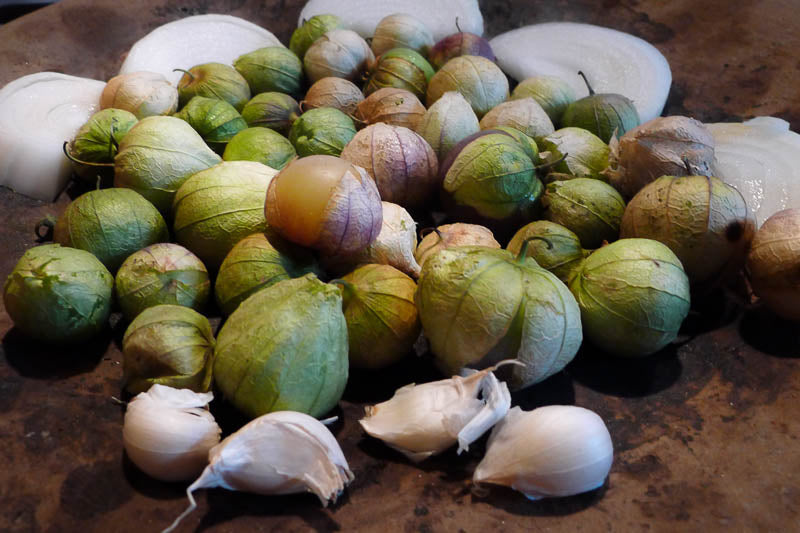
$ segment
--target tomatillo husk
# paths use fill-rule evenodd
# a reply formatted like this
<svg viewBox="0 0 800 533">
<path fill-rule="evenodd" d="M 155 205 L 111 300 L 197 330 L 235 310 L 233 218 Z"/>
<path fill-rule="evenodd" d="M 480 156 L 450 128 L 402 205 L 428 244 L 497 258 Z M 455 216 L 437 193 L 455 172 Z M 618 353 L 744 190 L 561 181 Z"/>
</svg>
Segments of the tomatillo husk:
<svg viewBox="0 0 800 533">
<path fill-rule="evenodd" d="M 178 83 L 179 104 L 181 108 L 195 96 L 202 96 L 224 100 L 233 106 L 239 113 L 251 96 L 251 91 L 246 79 L 230 65 L 219 63 L 206 63 L 191 67 L 181 78 Z"/>
<path fill-rule="evenodd" d="M 581 309 L 581 318 L 586 338 L 610 354 L 627 357 L 639 357 L 655 353 L 675 340 L 690 307 L 689 280 L 678 258 L 664 245 L 651 239 L 621 239 L 594 252 L 584 261 L 569 286 Z"/>
<path fill-rule="evenodd" d="M 214 344 L 212 329 L 207 318 L 190 308 L 177 305 L 159 305 L 147 309 L 137 316 L 126 329 L 122 342 L 123 385 L 130 394 L 145 392 L 155 384 L 207 393 L 211 385 Z"/>
<path fill-rule="evenodd" d="M 541 268 L 523 252 L 517 257 L 505 250 L 466 246 L 441 250 L 424 262 L 415 298 L 423 328 L 437 363 L 446 375 L 456 374 L 464 367 L 486 368 L 508 358 L 515 358 L 525 366 L 509 365 L 497 371 L 513 388 L 522 388 L 543 380 L 561 370 L 576 354 L 582 340 L 580 311 L 576 302 L 565 285 L 553 274 Z"/>
<path fill-rule="evenodd" d="M 421 328 L 414 299 L 416 284 L 410 277 L 389 265 L 368 264 L 359 267 L 339 280 L 334 280 L 342 289 L 344 314 L 348 332 L 349 362 L 352 367 L 374 369 L 383 368 L 397 362 L 413 352 L 413 345 L 418 339 Z"/>
<path fill-rule="evenodd" d="M 662 176 L 639 191 L 630 202 L 623 216 L 620 237 L 625 238 L 638 237 L 656 240 L 668 246 L 680 260 L 689 279 L 693 286 L 723 280 L 726 276 L 739 270 L 743 265 L 755 231 L 755 224 L 753 216 L 740 192 L 716 177 L 698 176 Z"/>
<path fill-rule="evenodd" d="M 257 291 L 287 279 L 301 277 L 309 273 L 321 276 L 321 272 L 312 253 L 308 250 L 292 244 L 278 236 L 273 230 L 267 227 L 267 231 L 252 234 L 239 241 L 226 256 L 220 268 L 215 281 L 214 292 L 217 303 L 224 314 L 229 315 L 248 297 Z"/>
<path fill-rule="evenodd" d="M 199 311 L 204 311 L 210 292 L 210 283 L 208 271 L 199 258 L 182 246 L 171 243 L 157 243 L 131 254 L 123 263 L 116 275 L 115 286 L 117 300 L 124 315 L 129 321 L 146 309 L 158 305 L 166 304 L 184 306 Z"/>
</svg>

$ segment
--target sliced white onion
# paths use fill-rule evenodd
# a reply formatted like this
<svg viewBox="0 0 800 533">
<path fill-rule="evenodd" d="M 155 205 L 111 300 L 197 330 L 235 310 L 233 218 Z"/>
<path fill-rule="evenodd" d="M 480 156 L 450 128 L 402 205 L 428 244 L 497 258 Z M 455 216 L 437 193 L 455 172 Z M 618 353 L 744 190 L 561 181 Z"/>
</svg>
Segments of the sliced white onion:
<svg viewBox="0 0 800 533">
<path fill-rule="evenodd" d="M 63 143 L 72 139 L 78 130 L 99 108 L 100 97 L 106 83 L 100 81 L 51 72 L 41 72 L 24 76 L 9 83 L 0 90 L 0 183 L 22 194 L 46 201 L 52 201 L 66 185 L 72 172 L 71 164 L 62 151 Z"/>
<path fill-rule="evenodd" d="M 382 0 L 309 0 L 301 12 L 298 24 L 316 15 L 325 14 L 337 15 L 349 29 L 355 31 L 365 38 L 372 37 L 379 21 L 389 15 L 399 13 L 409 14 L 426 23 L 436 41 L 460 31 L 483 35 L 483 19 L 477 0 L 406 0 L 402 2 Z M 458 19 L 458 28 L 455 24 Z"/>
<path fill-rule="evenodd" d="M 157 72 L 163 75 L 173 84 L 177 84 L 183 73 L 172 71 L 177 68 L 188 69 L 196 65 L 212 62 L 216 62 L 230 65 L 239 56 L 263 47 L 284 45 L 269 31 L 243 19 L 228 15 L 209 14 L 188 17 L 162 25 L 134 43 L 120 69 L 120 74 L 141 71 Z"/>
<path fill-rule="evenodd" d="M 784 209 L 800 207 L 800 135 L 789 130 L 789 122 L 773 117 L 757 117 L 742 123 L 718 123 L 706 124 L 715 139 L 715 151 L 714 172 L 717 177 L 737 188 L 744 197 L 749 207 L 755 214 L 758 226 L 773 214 Z"/>
<path fill-rule="evenodd" d="M 654 46 L 635 36 L 608 28 L 588 24 L 565 22 L 556 22 L 530 25 L 495 36 L 490 42 L 500 68 L 519 81 L 537 75 L 547 75 L 559 77 L 572 86 L 579 98 L 588 95 L 588 90 L 577 72 L 583 70 L 596 93 L 619 93 L 632 100 L 640 116 L 642 123 L 661 115 L 671 85 L 671 72 L 667 60 Z"/>
</svg>

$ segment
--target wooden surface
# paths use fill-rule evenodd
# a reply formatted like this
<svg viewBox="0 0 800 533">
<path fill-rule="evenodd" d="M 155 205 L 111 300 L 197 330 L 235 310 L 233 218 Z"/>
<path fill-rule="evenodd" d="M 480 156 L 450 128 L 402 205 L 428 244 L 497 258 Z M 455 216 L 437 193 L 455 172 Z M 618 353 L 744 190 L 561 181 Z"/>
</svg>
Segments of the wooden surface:
<svg viewBox="0 0 800 533">
<path fill-rule="evenodd" d="M 574 404 L 594 409 L 606 420 L 617 451 L 608 484 L 596 491 L 571 498 L 530 502 L 514 491 L 497 488 L 482 498 L 470 492 L 470 477 L 485 448 L 482 440 L 461 457 L 450 451 L 416 466 L 363 433 L 357 425 L 364 404 L 385 400 L 404 383 L 438 378 L 426 359 L 413 359 L 384 373 L 352 375 L 334 431 L 357 477 L 336 506 L 324 510 L 313 495 L 267 497 L 217 490 L 198 492 L 199 507 L 178 529 L 183 532 L 262 531 L 463 532 L 503 531 L 800 531 L 800 337 L 797 326 L 782 322 L 760 309 L 742 309 L 716 295 L 695 306 L 679 343 L 640 361 L 609 359 L 585 346 L 567 370 L 513 397 L 525 409 L 547 404 Z M 89 344 L 72 348 L 39 346 L 15 331 L 4 309 L 0 313 L 0 532 L 158 532 L 185 508 L 184 485 L 151 481 L 125 459 L 121 442 L 122 408 L 110 399 L 121 394 L 119 341 L 125 326 L 115 314 L 107 334 Z M 800 59 L 800 19 L 796 2 L 773 0 L 758 2 L 630 1 L 481 1 L 488 36 L 528 23 L 558 20 L 590 22 L 630 32 L 655 44 L 669 60 L 674 80 L 665 114 L 686 114 L 705 121 L 736 120 L 764 113 L 782 117 L 800 129 Z M 48 69 L 105 80 L 115 74 L 129 45 L 154 27 L 187 15 L 214 12 L 238 15 L 272 30 L 286 43 L 303 2 L 214 0 L 129 2 L 66 0 L 0 27 L 0 85 L 24 74 Z M 66 193 L 54 204 L 39 203 L 0 188 L 0 279 L 4 279 L 25 250 L 35 245 L 32 227 L 44 214 L 61 212 L 70 199 Z M 242 421 L 220 401 L 213 410 L 228 433 Z"/>
</svg>

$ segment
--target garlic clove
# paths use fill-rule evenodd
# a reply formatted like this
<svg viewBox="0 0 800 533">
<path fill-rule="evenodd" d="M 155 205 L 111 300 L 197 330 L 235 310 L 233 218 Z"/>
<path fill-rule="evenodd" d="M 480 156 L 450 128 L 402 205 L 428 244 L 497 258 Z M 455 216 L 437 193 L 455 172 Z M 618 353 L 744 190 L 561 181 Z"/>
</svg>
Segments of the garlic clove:
<svg viewBox="0 0 800 533">
<path fill-rule="evenodd" d="M 474 373 L 468 377 L 454 376 L 448 379 L 418 385 L 410 384 L 398 389 L 390 400 L 366 408 L 366 417 L 358 421 L 367 433 L 407 456 L 412 462 L 418 462 L 443 451 L 458 442 L 460 453 L 497 421 L 503 418 L 510 405 L 510 396 L 504 383 L 502 387 L 491 372 L 496 366 Z M 482 391 L 483 399 L 479 400 L 477 395 Z"/>
<path fill-rule="evenodd" d="M 163 533 L 171 532 L 182 519 L 196 508 L 193 492 L 198 489 L 218 487 L 267 495 L 290 494 L 309 491 L 317 495 L 324 506 L 335 499 L 354 478 L 342 451 L 334 437 L 323 424 L 311 416 L 299 412 L 279 411 L 264 415 L 250 422 L 210 450 L 208 465 L 198 479 L 187 488 L 187 496 L 191 505 Z"/>
<path fill-rule="evenodd" d="M 545 497 L 569 496 L 596 489 L 604 483 L 613 461 L 613 445 L 608 431 L 602 419 L 590 410 L 574 406 L 548 406 L 526 412 L 517 407 L 511 409 L 500 423 L 496 425 L 488 441 L 486 455 L 476 469 L 473 478 L 474 484 L 487 483 L 509 486 L 533 500 Z"/>
<path fill-rule="evenodd" d="M 219 442 L 221 430 L 205 407 L 214 398 L 212 393 L 199 394 L 187 389 L 176 389 L 161 385 L 155 385 L 146 392 L 139 394 L 128 404 L 123 427 L 123 442 L 127 455 L 136 466 L 150 476 L 163 481 L 181 481 L 194 478 L 200 473 L 208 462 L 208 451 Z"/>
</svg>

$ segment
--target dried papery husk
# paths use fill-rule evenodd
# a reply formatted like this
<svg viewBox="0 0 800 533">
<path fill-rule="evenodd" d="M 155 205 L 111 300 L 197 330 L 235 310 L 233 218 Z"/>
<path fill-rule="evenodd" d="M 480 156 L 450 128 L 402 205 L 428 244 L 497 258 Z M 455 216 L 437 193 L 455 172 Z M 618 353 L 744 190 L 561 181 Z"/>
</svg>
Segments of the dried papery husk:
<svg viewBox="0 0 800 533">
<path fill-rule="evenodd" d="M 363 73 L 371 69 L 375 62 L 375 57 L 369 46 L 363 38 L 353 31 L 345 29 L 334 29 L 325 33 L 311 44 L 303 58 L 303 64 L 305 73 L 311 83 L 316 82 L 325 77 L 338 77 L 353 81 L 358 80 Z"/>
<path fill-rule="evenodd" d="M 211 392 L 202 393 L 156 384 L 147 391 L 137 395 L 128 403 L 123 424 L 122 438 L 127 456 L 139 468 L 150 476 L 163 481 L 183 481 L 193 478 L 203 471 L 208 462 L 208 451 L 219 443 L 221 430 L 206 406 L 214 398 Z"/>
<path fill-rule="evenodd" d="M 689 281 L 678 258 L 667 246 L 651 239 L 620 239 L 590 254 L 582 264 L 569 286 L 581 309 L 581 318 L 586 338 L 610 354 L 626 357 L 641 357 L 657 352 L 675 339 L 690 307 Z"/>
<path fill-rule="evenodd" d="M 414 16 L 404 13 L 395 13 L 382 18 L 375 28 L 371 43 L 371 48 L 375 55 L 378 56 L 394 48 L 407 48 L 413 50 L 426 57 L 434 43 L 433 36 L 430 30 L 424 22 Z"/>
<path fill-rule="evenodd" d="M 179 305 L 165 304 L 147 308 L 134 319 L 126 330 L 122 341 L 123 365 L 123 385 L 130 394 L 145 392 L 155 384 L 207 393 L 211 385 L 214 342 L 212 330 L 208 319 L 193 309 Z M 185 478 L 196 476 L 199 470 Z"/>
<path fill-rule="evenodd" d="M 501 103 L 494 107 L 480 120 L 480 129 L 492 129 L 499 126 L 508 126 L 522 132 L 535 139 L 542 138 L 555 132 L 553 124 L 544 109 L 532 98 L 522 98 Z"/>
<path fill-rule="evenodd" d="M 480 127 L 478 119 L 469 103 L 459 92 L 451 91 L 443 94 L 425 113 L 416 130 L 430 145 L 441 162 L 449 151 L 459 142 L 465 138 L 479 131 Z"/>
<path fill-rule="evenodd" d="M 546 220 L 538 220 L 530 223 L 519 229 L 508 244 L 507 249 L 514 254 L 519 254 L 523 245 L 527 240 L 527 256 L 535 260 L 538 265 L 554 274 L 567 285 L 574 276 L 582 261 L 590 252 L 582 248 L 581 243 L 577 235 L 562 225 Z"/>
<path fill-rule="evenodd" d="M 287 94 L 276 92 L 264 92 L 254 96 L 244 107 L 241 113 L 242 117 L 250 127 L 264 127 L 272 129 L 284 135 L 288 134 L 289 129 L 293 123 L 301 114 L 300 106 L 296 100 Z"/>
<path fill-rule="evenodd" d="M 200 259 L 185 248 L 176 244 L 163 242 L 151 245 L 136 252 L 127 257 L 120 268 L 115 279 L 116 298 L 125 317 L 130 321 L 147 308 L 158 305 L 167 304 L 185 306 L 199 311 L 203 311 L 210 295 L 210 283 L 208 271 Z"/>
<path fill-rule="evenodd" d="M 579 127 L 591 132 L 598 136 L 604 142 L 608 143 L 614 136 L 618 137 L 639 125 L 641 121 L 635 106 L 631 100 L 622 94 L 610 93 L 595 93 L 589 84 L 582 72 L 580 72 L 589 89 L 589 96 L 576 100 L 568 105 L 561 118 L 562 127 Z"/>
<path fill-rule="evenodd" d="M 114 279 L 103 264 L 90 252 L 54 244 L 46 244 L 28 249 L 19 260 L 5 281 L 3 288 L 3 301 L 6 312 L 16 328 L 27 336 L 38 341 L 57 345 L 84 342 L 96 335 L 106 326 L 111 309 Z"/>
<path fill-rule="evenodd" d="M 113 170 L 114 158 L 118 151 L 118 144 L 138 120 L 134 114 L 125 110 L 109 108 L 94 113 L 90 118 L 77 132 L 66 148 L 76 174 L 89 184 L 96 186 L 99 175 L 102 185 L 108 185 L 113 179 Z"/>
<path fill-rule="evenodd" d="M 303 66 L 302 62 L 294 52 L 283 46 L 272 46 L 255 50 L 239 57 L 234 61 L 233 66 L 247 81 L 252 93 L 256 94 L 273 91 L 295 96 L 301 95 L 304 83 Z"/>
<path fill-rule="evenodd" d="M 348 115 L 354 115 L 358 106 L 364 99 L 364 95 L 360 88 L 350 81 L 342 78 L 334 77 L 324 77 L 313 84 L 306 93 L 305 98 L 301 103 L 301 107 L 307 110 L 322 107 L 331 107 L 339 110 Z"/>
<path fill-rule="evenodd" d="M 492 233 L 488 228 L 479 225 L 463 223 L 454 223 L 440 226 L 423 237 L 416 249 L 415 257 L 420 266 L 424 265 L 425 261 L 431 256 L 442 249 L 461 246 L 484 246 L 490 248 L 498 249 L 502 246 L 496 241 Z"/>
<path fill-rule="evenodd" d="M 501 126 L 503 125 L 492 128 L 491 130 L 481 130 L 486 131 L 502 132 L 509 135 L 515 139 L 527 153 L 533 162 L 538 164 L 540 161 L 538 146 L 535 139 L 531 137 L 519 130 L 509 126 Z M 537 176 L 539 176 L 542 169 L 541 166 L 537 166 Z"/>
<path fill-rule="evenodd" d="M 395 88 L 382 88 L 369 95 L 364 101 L 358 104 L 356 115 L 358 119 L 368 124 L 383 122 L 389 125 L 400 126 L 416 131 L 427 110 L 414 94 L 407 90 Z"/>
<path fill-rule="evenodd" d="M 190 505 L 163 533 L 168 533 L 176 528 L 182 519 L 197 507 L 192 493 L 198 489 L 219 487 L 265 495 L 289 494 L 311 492 L 318 496 L 323 506 L 337 499 L 344 489 L 354 478 L 342 451 L 335 438 L 323 424 L 310 416 L 290 411 L 280 411 L 264 415 L 252 421 L 211 449 L 208 456 L 209 464 L 197 480 L 186 489 Z"/>
<path fill-rule="evenodd" d="M 342 310 L 342 299 L 339 287 L 321 282 L 312 273 L 302 277 L 284 280 L 256 292 L 243 301 L 227 319 L 218 333 L 215 351 L 213 373 L 215 385 L 232 405 L 248 417 L 256 417 L 272 411 L 295 410 L 319 417 L 334 408 L 342 395 L 348 378 L 348 346 L 346 322 Z"/>
<path fill-rule="evenodd" d="M 240 113 L 251 96 L 251 91 L 247 81 L 237 70 L 228 64 L 216 63 L 212 62 L 193 66 L 183 74 L 177 85 L 179 97 L 179 105 L 183 108 L 194 96 L 202 96 L 224 100 L 230 104 Z"/>
<path fill-rule="evenodd" d="M 468 55 L 485 57 L 491 61 L 495 62 L 495 56 L 489 43 L 486 39 L 474 33 L 461 31 L 443 38 L 434 45 L 429 54 L 431 63 L 437 70 L 442 68 L 449 60 L 455 57 Z"/>
<path fill-rule="evenodd" d="M 305 157 L 313 155 L 324 155 L 339 156 L 342 150 L 356 133 L 355 124 L 351 118 L 337 109 L 324 107 L 308 110 L 293 123 L 289 133 L 289 139 L 300 157 Z"/>
<path fill-rule="evenodd" d="M 724 281 L 727 275 L 737 272 L 742 266 L 755 231 L 753 215 L 739 191 L 715 177 L 701 176 L 662 176 L 640 190 L 629 203 L 623 215 L 620 238 L 636 237 L 654 239 L 668 246 L 678 257 L 693 286 Z"/>
<path fill-rule="evenodd" d="M 325 155 L 316 155 L 298 159 L 289 164 L 273 179 L 267 191 L 265 210 L 268 224 L 285 238 L 298 244 L 316 249 L 329 256 L 345 256 L 357 254 L 376 240 L 382 226 L 382 209 L 380 197 L 375 183 L 365 170 L 339 158 Z"/>
<path fill-rule="evenodd" d="M 419 98 L 424 98 L 428 82 L 434 74 L 433 69 L 424 57 L 417 52 L 407 48 L 394 48 L 381 55 L 364 88 L 364 94 L 368 95 L 381 88 L 391 87 L 409 90 Z"/>
<path fill-rule="evenodd" d="M 391 266 L 383 264 L 367 264 L 361 266 L 334 282 L 342 288 L 344 317 L 347 323 L 349 359 L 351 368 L 377 369 L 386 367 L 413 353 L 414 343 L 418 340 L 421 329 L 414 299 L 416 284 L 409 276 Z"/>
<path fill-rule="evenodd" d="M 445 93 L 449 91 L 456 91 L 462 94 L 472 107 L 477 117 L 481 118 L 493 108 L 507 99 L 509 95 L 508 79 L 495 63 L 485 57 L 477 56 L 459 56 L 448 61 L 431 79 L 427 87 L 426 100 L 427 105 L 431 106 Z"/>
<path fill-rule="evenodd" d="M 247 123 L 235 108 L 227 102 L 219 99 L 200 96 L 195 96 L 177 113 L 172 115 L 189 123 L 215 152 L 221 154 L 230 140 L 238 133 L 247 128 Z"/>
<path fill-rule="evenodd" d="M 474 484 L 489 483 L 510 487 L 524 494 L 528 499 L 535 500 L 546 497 L 564 497 L 578 494 L 596 489 L 603 485 L 613 463 L 613 443 L 603 420 L 594 412 L 580 407 L 551 405 L 528 411 L 515 407 L 495 426 L 488 441 L 486 454 L 475 470 L 473 478 Z"/>
<path fill-rule="evenodd" d="M 112 273 L 116 271 L 127 257 L 142 248 L 151 244 L 169 240 L 169 234 L 167 226 L 162 216 L 154 206 L 138 193 L 129 189 L 111 188 L 87 192 L 73 200 L 56 222 L 53 235 L 54 241 L 64 246 L 68 246 L 88 251 L 97 257 Z"/>
<path fill-rule="evenodd" d="M 448 211 L 457 215 L 463 220 L 478 219 L 485 224 L 498 227 L 505 225 L 517 227 L 516 220 L 530 220 L 533 216 L 543 187 L 536 174 L 535 164 L 531 157 L 530 147 L 525 147 L 513 136 L 498 130 L 485 130 L 466 138 L 453 148 L 440 166 L 440 174 L 443 178 L 444 201 Z"/>
<path fill-rule="evenodd" d="M 353 256 L 344 258 L 336 258 L 326 262 L 326 268 L 332 268 L 337 271 L 347 268 L 352 269 L 355 265 L 367 263 L 389 265 L 414 278 L 419 277 L 420 267 L 414 256 L 417 243 L 416 232 L 416 223 L 409 213 L 401 206 L 382 200 L 382 213 L 383 220 L 380 232 L 376 240 L 359 253 Z"/>
<path fill-rule="evenodd" d="M 556 127 L 561 127 L 561 117 L 569 104 L 576 100 L 575 92 L 571 86 L 560 78 L 553 76 L 535 76 L 522 80 L 512 92 L 510 98 L 512 100 L 531 97 L 540 104 Z"/>
<path fill-rule="evenodd" d="M 581 244 L 584 248 L 593 249 L 600 247 L 605 242 L 612 242 L 619 237 L 621 221 L 626 208 L 625 203 L 620 194 L 613 187 L 599 180 L 588 178 L 575 178 L 570 180 L 555 181 L 548 184 L 542 197 L 543 218 L 566 227 L 578 236 Z"/>
<path fill-rule="evenodd" d="M 293 145 L 286 137 L 271 129 L 263 127 L 251 127 L 243 130 L 236 134 L 227 144 L 223 156 L 223 161 L 252 161 L 260 163 L 276 170 L 281 170 L 291 161 L 296 158 L 297 154 Z"/>
<path fill-rule="evenodd" d="M 143 118 L 132 128 L 120 143 L 114 169 L 114 186 L 131 188 L 143 196 L 157 207 L 162 214 L 168 215 L 171 211 L 172 201 L 177 190 L 191 175 L 221 162 L 220 157 L 209 148 L 197 132 L 186 121 L 173 117 L 160 116 Z"/>
<path fill-rule="evenodd" d="M 375 181 L 382 200 L 398 204 L 409 209 L 421 208 L 430 203 L 441 185 L 438 160 L 433 150 L 424 138 L 408 128 L 380 123 L 375 123 L 359 131 L 341 152 L 341 158 L 365 169 Z"/>
<path fill-rule="evenodd" d="M 780 316 L 789 320 L 800 321 L 800 209 L 794 208 L 780 211 L 767 219 L 756 234 L 747 258 L 747 270 L 749 279 L 755 293 L 767 307 Z"/>
<path fill-rule="evenodd" d="M 419 462 L 433 455 L 438 454 L 458 443 L 458 454 L 464 451 L 487 430 L 504 417 L 510 406 L 510 394 L 505 383 L 500 383 L 492 372 L 496 367 L 512 362 L 507 361 L 464 377 L 456 376 L 446 379 L 417 385 L 412 383 L 397 390 L 391 399 L 379 404 L 365 407 L 365 417 L 358 421 L 367 433 L 408 457 L 413 462 Z M 483 399 L 478 399 L 480 393 Z"/>
<path fill-rule="evenodd" d="M 711 169 L 714 159 L 714 139 L 709 130 L 701 122 L 682 115 L 656 118 L 634 128 L 610 143 L 609 168 L 606 173 L 610 182 L 626 198 L 631 198 L 646 185 L 663 176 L 712 175 Z"/>
<path fill-rule="evenodd" d="M 342 21 L 337 15 L 324 14 L 320 14 L 304 20 L 292 34 L 290 39 L 289 48 L 293 52 L 302 60 L 306 52 L 312 43 L 328 31 L 344 27 Z"/>
<path fill-rule="evenodd" d="M 126 110 L 134 114 L 138 120 L 149 116 L 170 115 L 178 109 L 178 90 L 163 75 L 152 72 L 133 72 L 128 74 L 121 74 L 109 80 L 102 93 L 100 101 L 100 109 L 114 108 Z"/>
<path fill-rule="evenodd" d="M 508 251 L 478 246 L 462 246 L 441 250 L 427 258 L 423 265 L 415 298 L 423 327 L 437 364 L 445 374 L 455 374 L 463 367 L 486 368 L 502 359 L 515 358 L 525 365 L 499 369 L 499 374 L 512 389 L 527 387 L 557 373 L 572 360 L 582 341 L 580 309 L 567 288 L 555 275 L 540 267 L 522 252 L 518 258 Z"/>
<path fill-rule="evenodd" d="M 264 200 L 268 186 L 278 171 L 260 163 L 249 161 L 224 161 L 213 167 L 195 174 L 184 183 L 176 193 L 173 205 L 174 220 L 173 229 L 176 241 L 196 254 L 211 271 L 216 271 L 228 253 L 239 240 L 255 232 L 262 231 L 267 227 L 264 212 Z"/>
<path fill-rule="evenodd" d="M 313 255 L 310 251 L 292 244 L 279 237 L 272 229 L 268 228 L 266 232 L 252 234 L 239 241 L 227 255 L 220 268 L 215 281 L 214 292 L 217 303 L 225 315 L 231 314 L 241 302 L 257 291 L 284 280 L 304 276 L 310 272 L 322 276 Z"/>
<path fill-rule="evenodd" d="M 541 154 L 544 159 L 547 151 L 546 162 L 558 162 L 552 167 L 553 171 L 580 177 L 593 178 L 608 181 L 603 172 L 608 166 L 610 151 L 610 147 L 598 137 L 590 132 L 581 128 L 571 127 L 567 127 L 557 130 L 540 141 Z"/>
</svg>

